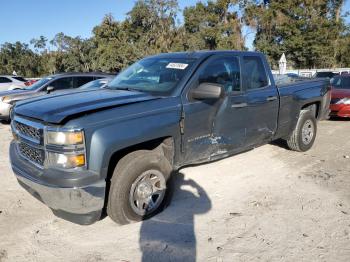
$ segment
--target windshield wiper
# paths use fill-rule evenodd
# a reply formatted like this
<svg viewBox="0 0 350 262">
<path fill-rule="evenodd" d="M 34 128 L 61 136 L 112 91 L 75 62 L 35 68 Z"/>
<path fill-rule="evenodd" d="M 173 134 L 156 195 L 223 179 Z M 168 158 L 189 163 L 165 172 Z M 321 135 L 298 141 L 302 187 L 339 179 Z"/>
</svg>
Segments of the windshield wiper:
<svg viewBox="0 0 350 262">
<path fill-rule="evenodd" d="M 116 90 L 131 91 L 135 91 L 142 92 L 144 91 L 136 88 L 128 87 L 112 87 L 107 85 L 107 86 L 104 87 L 104 88 L 112 90 Z"/>
</svg>

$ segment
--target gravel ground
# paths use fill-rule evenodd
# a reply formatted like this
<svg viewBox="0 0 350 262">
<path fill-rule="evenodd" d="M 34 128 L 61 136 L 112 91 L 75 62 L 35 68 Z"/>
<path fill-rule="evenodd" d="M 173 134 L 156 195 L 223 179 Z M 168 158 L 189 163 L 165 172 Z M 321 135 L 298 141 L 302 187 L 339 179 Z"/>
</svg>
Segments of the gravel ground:
<svg viewBox="0 0 350 262">
<path fill-rule="evenodd" d="M 324 121 L 319 124 L 319 133 L 313 149 L 305 153 L 290 152 L 278 144 L 267 145 L 243 154 L 205 165 L 181 169 L 176 181 L 176 187 L 172 203 L 166 210 L 154 218 L 145 222 L 122 226 L 115 225 L 108 217 L 90 226 L 79 226 L 54 217 L 49 209 L 32 197 L 18 185 L 10 168 L 8 156 L 8 148 L 11 137 L 9 125 L 0 125 L 0 261 L 211 261 L 350 261 L 350 148 L 350 121 Z"/>
</svg>

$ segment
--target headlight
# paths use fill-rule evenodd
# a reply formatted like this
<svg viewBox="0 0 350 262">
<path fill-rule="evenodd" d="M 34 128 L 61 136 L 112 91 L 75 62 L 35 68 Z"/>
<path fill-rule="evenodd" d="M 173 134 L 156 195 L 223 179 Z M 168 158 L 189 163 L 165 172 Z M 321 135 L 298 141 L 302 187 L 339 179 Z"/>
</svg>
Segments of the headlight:
<svg viewBox="0 0 350 262">
<path fill-rule="evenodd" d="M 49 131 L 49 129 L 46 133 L 47 144 L 50 145 L 68 146 L 75 145 L 80 145 L 84 144 L 84 132 L 82 131 Z"/>
<path fill-rule="evenodd" d="M 350 105 L 350 98 L 344 98 L 342 99 L 335 104 L 341 104 Z"/>
<path fill-rule="evenodd" d="M 2 97 L 1 101 L 5 103 L 9 103 L 11 100 L 12 99 L 8 96 L 3 96 L 5 97 Z"/>
<path fill-rule="evenodd" d="M 84 131 L 80 130 L 79 131 L 75 130 L 71 131 L 71 130 L 50 129 L 48 128 L 45 132 L 45 139 L 46 143 L 47 155 L 46 166 L 53 168 L 58 168 L 71 169 L 86 166 L 85 145 Z"/>
<path fill-rule="evenodd" d="M 72 169 L 73 168 L 81 167 L 85 166 L 85 155 L 83 154 L 63 154 L 51 152 L 47 152 L 47 165 L 51 167 L 58 168 Z"/>
</svg>

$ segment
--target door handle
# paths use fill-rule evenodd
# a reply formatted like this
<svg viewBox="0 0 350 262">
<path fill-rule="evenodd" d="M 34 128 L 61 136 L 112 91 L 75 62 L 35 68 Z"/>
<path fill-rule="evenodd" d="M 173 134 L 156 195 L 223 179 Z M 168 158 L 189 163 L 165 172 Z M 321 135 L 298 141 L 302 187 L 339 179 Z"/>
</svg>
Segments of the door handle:
<svg viewBox="0 0 350 262">
<path fill-rule="evenodd" d="M 277 100 L 277 96 L 270 96 L 265 100 L 269 101 L 273 101 Z"/>
<path fill-rule="evenodd" d="M 243 108 L 248 106 L 248 104 L 246 103 L 236 103 L 232 105 L 231 108 Z"/>
</svg>

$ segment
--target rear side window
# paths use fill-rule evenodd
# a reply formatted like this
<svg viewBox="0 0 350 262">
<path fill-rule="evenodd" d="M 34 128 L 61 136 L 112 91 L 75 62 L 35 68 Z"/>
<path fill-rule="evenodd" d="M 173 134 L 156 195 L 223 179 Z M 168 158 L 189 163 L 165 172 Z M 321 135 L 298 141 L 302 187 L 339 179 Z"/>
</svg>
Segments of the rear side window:
<svg viewBox="0 0 350 262">
<path fill-rule="evenodd" d="M 5 77 L 0 77 L 0 83 L 10 83 L 13 82 L 9 79 Z"/>
<path fill-rule="evenodd" d="M 94 77 L 76 77 L 74 78 L 75 82 L 74 87 L 76 88 L 80 87 L 85 84 L 94 80 Z"/>
<path fill-rule="evenodd" d="M 268 80 L 264 66 L 260 57 L 250 56 L 245 56 L 247 57 L 243 57 L 243 80 L 245 87 L 246 90 L 249 90 L 262 88 L 268 86 L 269 83 Z"/>
<path fill-rule="evenodd" d="M 66 78 L 61 78 L 52 82 L 49 86 L 55 87 L 53 88 L 56 90 L 69 89 L 73 88 L 73 79 L 72 77 L 68 77 Z"/>
<path fill-rule="evenodd" d="M 239 91 L 241 90 L 240 83 L 240 70 L 239 61 L 237 57 L 217 57 L 210 61 L 202 70 L 199 75 L 198 84 L 204 83 L 208 83 L 219 84 L 223 86 L 226 92 Z"/>
</svg>

